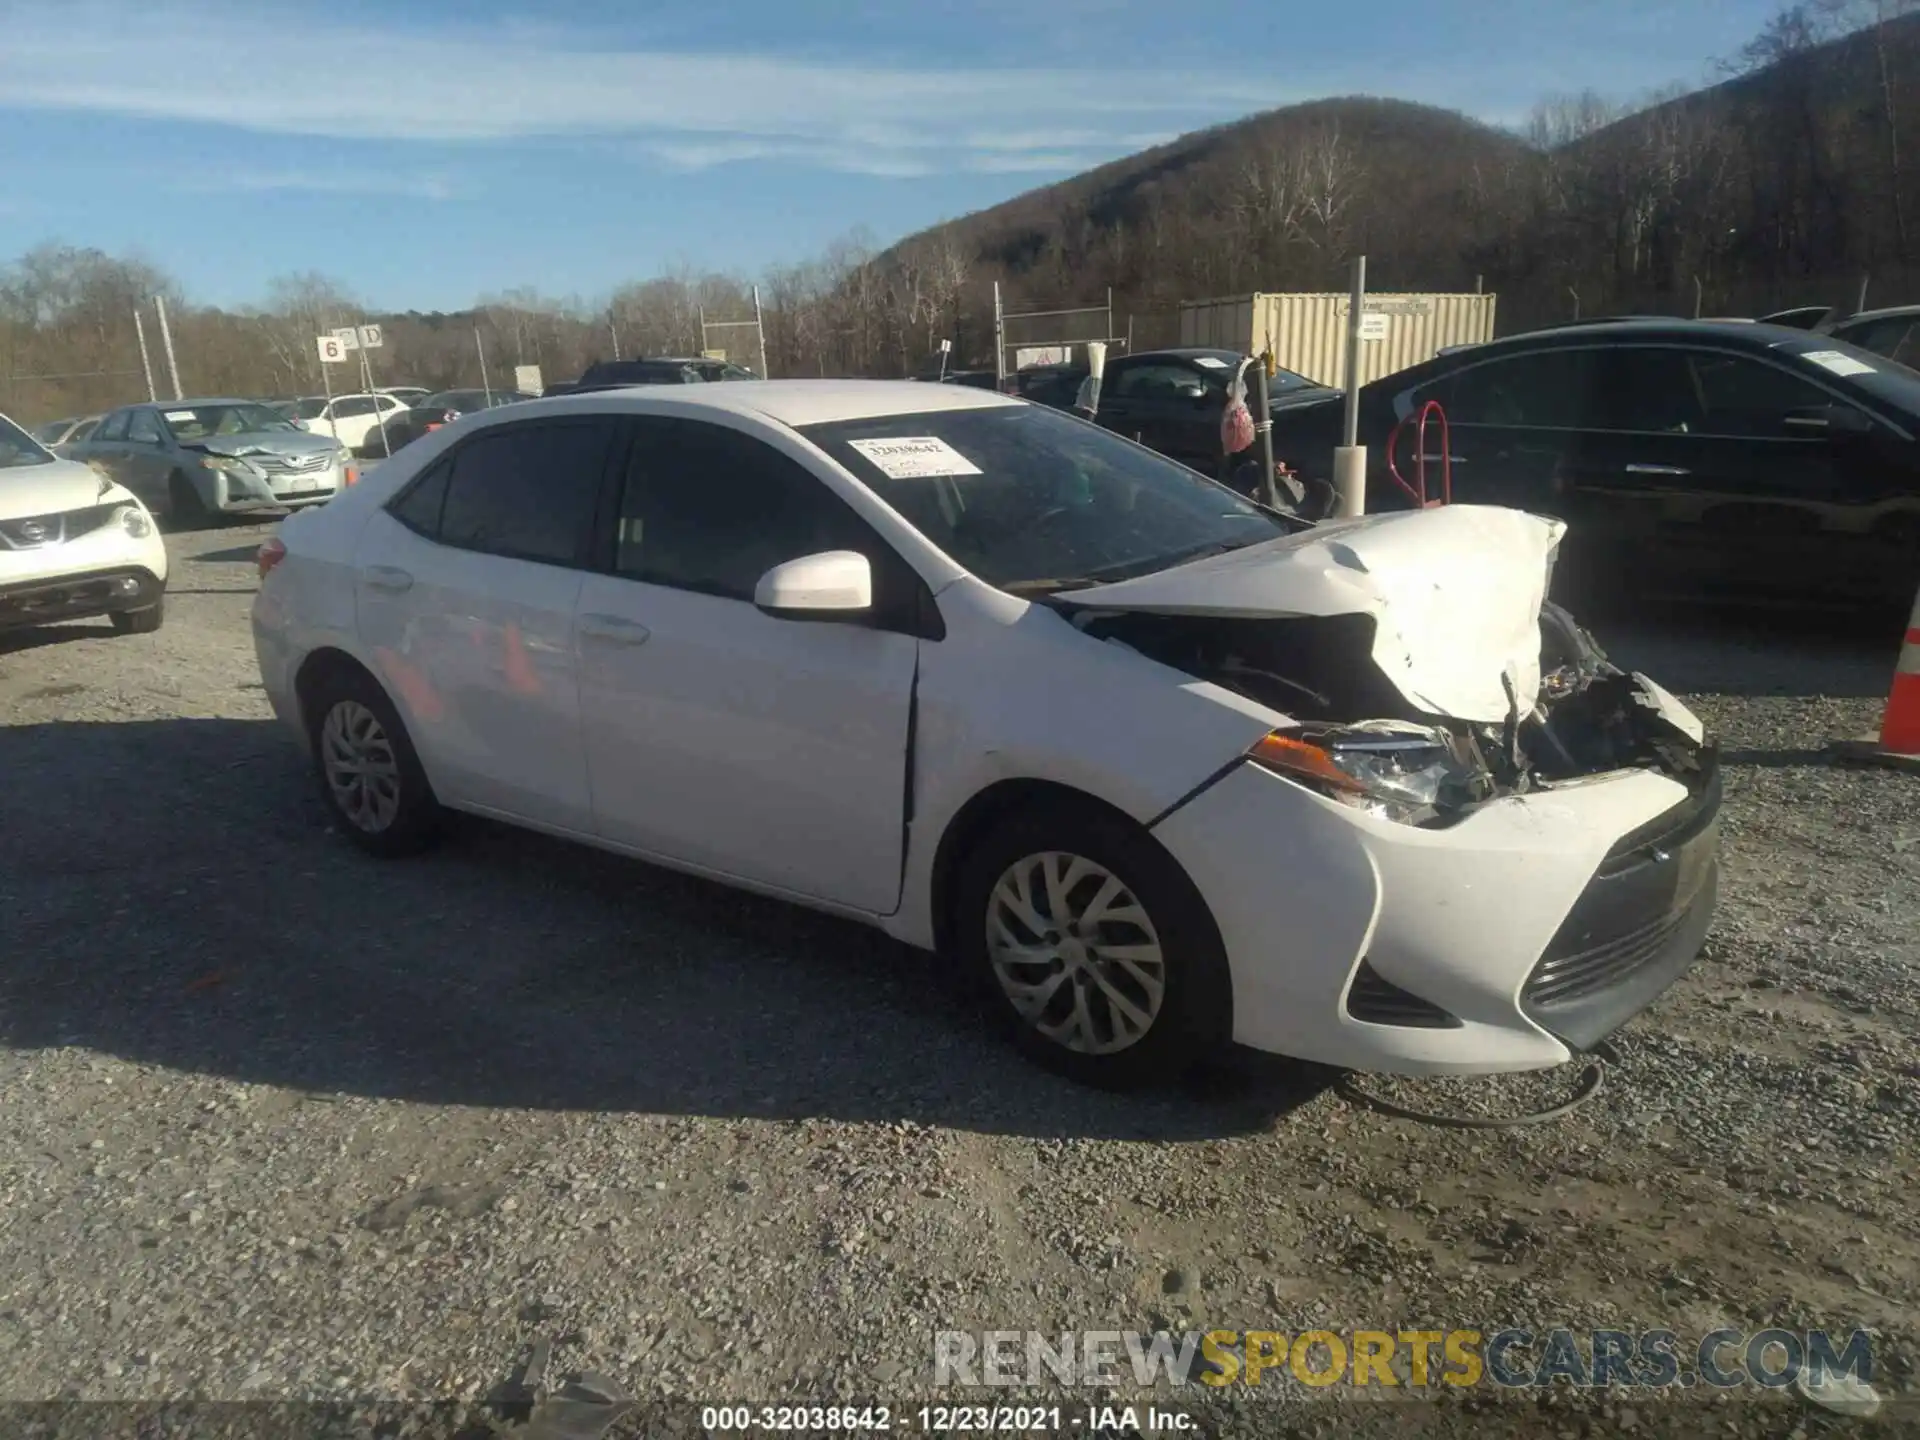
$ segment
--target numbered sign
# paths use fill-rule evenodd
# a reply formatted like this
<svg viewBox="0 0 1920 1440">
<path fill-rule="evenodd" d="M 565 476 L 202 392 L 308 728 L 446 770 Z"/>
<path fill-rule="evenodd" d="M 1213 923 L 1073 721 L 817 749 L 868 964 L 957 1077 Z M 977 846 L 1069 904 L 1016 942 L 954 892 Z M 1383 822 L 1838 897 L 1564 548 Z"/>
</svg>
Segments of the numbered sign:
<svg viewBox="0 0 1920 1440">
<path fill-rule="evenodd" d="M 360 347 L 359 332 L 357 328 L 349 326 L 337 329 L 331 332 L 333 337 L 340 342 L 345 351 L 357 351 Z"/>
<path fill-rule="evenodd" d="M 329 334 L 316 337 L 316 345 L 320 361 L 324 364 L 344 363 L 346 359 L 346 348 L 338 336 Z"/>
<path fill-rule="evenodd" d="M 374 349 L 381 348 L 383 344 L 382 330 L 378 324 L 361 325 L 358 329 L 358 338 L 361 347 L 365 349 Z"/>
</svg>

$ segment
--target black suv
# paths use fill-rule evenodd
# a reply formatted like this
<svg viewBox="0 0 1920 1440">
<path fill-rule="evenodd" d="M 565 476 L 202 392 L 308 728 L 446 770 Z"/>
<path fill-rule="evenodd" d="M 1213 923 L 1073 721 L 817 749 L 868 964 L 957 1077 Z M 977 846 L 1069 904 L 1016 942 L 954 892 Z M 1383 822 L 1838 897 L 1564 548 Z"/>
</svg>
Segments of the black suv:
<svg viewBox="0 0 1920 1440">
<path fill-rule="evenodd" d="M 1428 401 L 1439 401 L 1447 424 L 1426 427 L 1426 501 L 1441 499 L 1443 461 L 1450 461 L 1452 500 L 1520 507 L 1571 522 L 1555 581 L 1564 593 L 1707 592 L 1908 605 L 1920 577 L 1920 375 L 1834 336 L 1762 323 L 1636 319 L 1555 328 L 1463 349 L 1361 387 L 1359 440 L 1368 447 L 1367 509 L 1409 508 L 1419 500 L 1392 477 L 1388 459 L 1415 489 L 1417 420 Z M 1343 399 L 1337 394 L 1274 401 L 1274 453 L 1309 480 L 1328 481 L 1341 432 Z"/>
</svg>

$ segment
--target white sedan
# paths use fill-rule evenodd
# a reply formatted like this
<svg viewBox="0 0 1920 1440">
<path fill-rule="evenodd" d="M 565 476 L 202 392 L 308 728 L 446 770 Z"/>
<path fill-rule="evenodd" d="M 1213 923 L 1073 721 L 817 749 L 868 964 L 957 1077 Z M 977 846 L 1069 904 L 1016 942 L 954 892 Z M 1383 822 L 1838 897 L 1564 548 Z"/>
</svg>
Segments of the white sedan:
<svg viewBox="0 0 1920 1440">
<path fill-rule="evenodd" d="M 163 624 L 168 555 L 153 518 L 134 494 L 90 466 L 57 456 L 5 418 L 0 416 L 0 631 L 70 619 L 105 616 L 120 633 L 152 633 Z"/>
<path fill-rule="evenodd" d="M 1072 1075 L 1110 1085 L 1159 1078 L 1228 1041 L 1350 1068 L 1429 1073 L 1519 1070 L 1563 1063 L 1641 1010 L 1692 964 L 1715 906 L 1719 788 L 1714 748 L 1687 710 L 1650 680 L 1616 670 L 1544 595 L 1561 523 L 1506 509 L 1463 505 L 1305 527 L 1118 436 L 1060 412 L 974 389 L 885 382 L 776 381 L 600 392 L 499 408 L 425 437 L 324 508 L 292 516 L 262 549 L 253 625 L 266 694 L 309 753 L 343 833 L 379 855 L 417 850 L 449 809 L 491 816 L 863 920 L 970 969 L 1027 1050 Z"/>
</svg>

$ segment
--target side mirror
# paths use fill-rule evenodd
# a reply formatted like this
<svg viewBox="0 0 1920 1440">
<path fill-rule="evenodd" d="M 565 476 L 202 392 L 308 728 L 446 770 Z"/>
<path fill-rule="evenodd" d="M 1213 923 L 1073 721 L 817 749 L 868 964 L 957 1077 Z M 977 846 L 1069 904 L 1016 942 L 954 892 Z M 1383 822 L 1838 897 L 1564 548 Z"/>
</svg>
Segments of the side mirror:
<svg viewBox="0 0 1920 1440">
<path fill-rule="evenodd" d="M 839 620 L 863 614 L 872 609 L 872 568 L 867 558 L 855 551 L 839 550 L 813 554 L 782 563 L 765 572 L 755 586 L 754 604 L 763 612 L 777 618 L 801 620 Z"/>
</svg>

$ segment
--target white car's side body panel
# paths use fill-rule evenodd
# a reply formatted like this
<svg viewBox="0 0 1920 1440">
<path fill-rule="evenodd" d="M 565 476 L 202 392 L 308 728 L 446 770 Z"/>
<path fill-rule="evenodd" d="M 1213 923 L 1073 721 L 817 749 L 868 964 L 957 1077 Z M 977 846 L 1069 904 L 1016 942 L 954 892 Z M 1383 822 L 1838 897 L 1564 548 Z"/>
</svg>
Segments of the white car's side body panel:
<svg viewBox="0 0 1920 1440">
<path fill-rule="evenodd" d="M 582 753 L 574 615 L 585 574 L 575 569 L 474 553 L 428 542 L 381 511 L 363 529 L 356 558 L 357 632 L 375 673 L 395 698 L 422 755 L 432 755 L 431 773 L 444 801 L 587 834 L 593 826 Z"/>
<path fill-rule="evenodd" d="M 935 942 L 931 885 L 939 839 L 970 800 L 1003 781 L 1038 780 L 1092 795 L 1146 825 L 1168 810 L 1284 720 L 1252 701 L 1173 671 L 1123 646 L 1091 640 L 1048 607 L 1016 599 L 968 577 L 937 596 L 948 629 L 945 640 L 924 645 L 917 698 L 912 841 L 900 911 L 886 927 L 897 937 L 923 947 Z"/>
<path fill-rule="evenodd" d="M 910 706 L 920 642 L 908 635 L 860 626 L 772 619 L 747 602 L 604 576 L 588 576 L 580 596 L 578 638 L 585 751 L 599 836 L 611 842 L 810 899 L 874 914 L 892 912 L 898 901 Z"/>
</svg>

